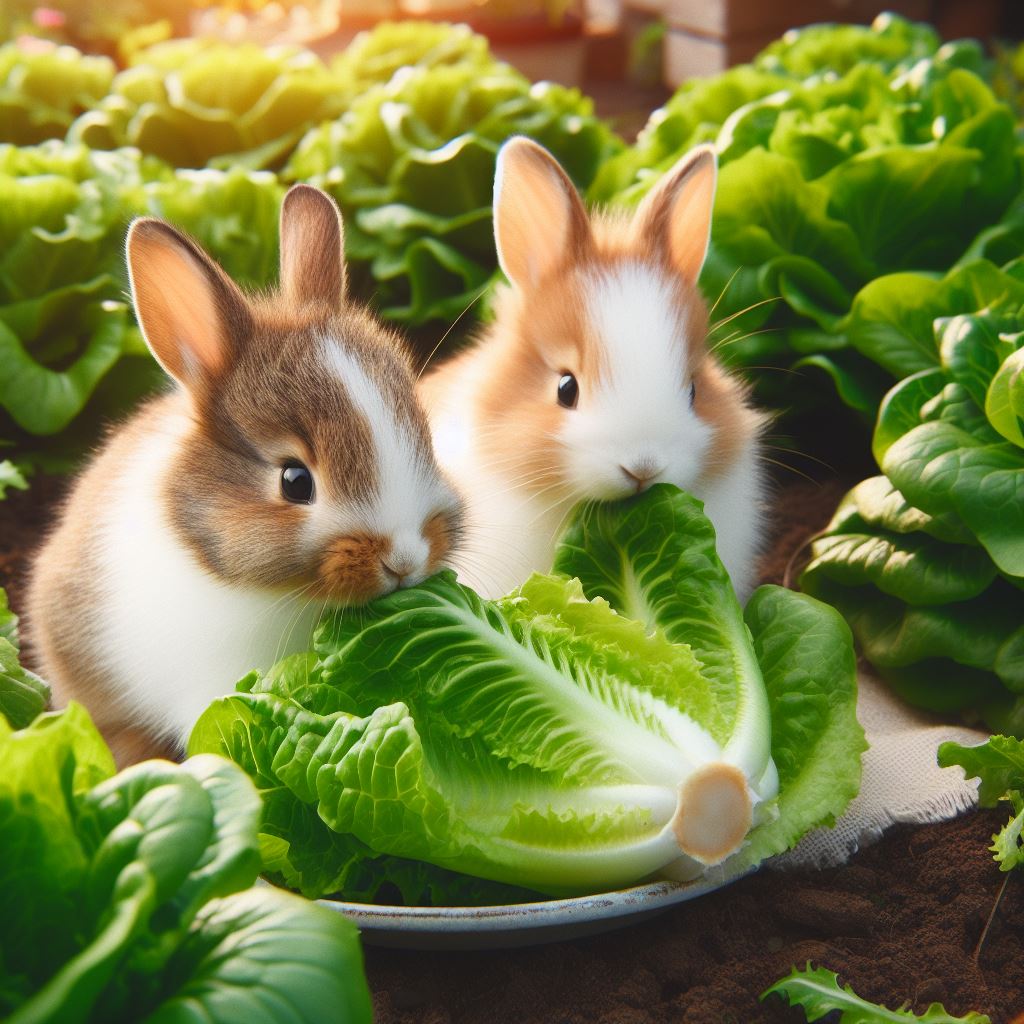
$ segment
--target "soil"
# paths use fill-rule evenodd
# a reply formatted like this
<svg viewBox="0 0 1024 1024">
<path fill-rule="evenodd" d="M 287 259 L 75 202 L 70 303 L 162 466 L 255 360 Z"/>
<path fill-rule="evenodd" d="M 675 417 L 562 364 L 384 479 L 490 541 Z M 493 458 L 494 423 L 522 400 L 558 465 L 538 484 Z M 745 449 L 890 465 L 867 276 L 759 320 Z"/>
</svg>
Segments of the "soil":
<svg viewBox="0 0 1024 1024">
<path fill-rule="evenodd" d="M 1011 876 L 978 957 L 972 956 L 1004 880 L 986 847 L 1005 817 L 1001 811 L 984 811 L 934 826 L 897 828 L 842 868 L 816 872 L 764 871 L 715 894 L 671 910 L 653 920 L 601 936 L 521 950 L 431 953 L 367 948 L 366 961 L 378 1024 L 779 1024 L 804 1021 L 803 1014 L 774 997 L 762 1004 L 757 996 L 796 965 L 826 966 L 863 996 L 895 1007 L 907 1001 L 920 1013 L 934 1000 L 956 1015 L 975 1010 L 989 1014 L 994 1024 L 1009 1024 L 1024 1008 L 1024 878 Z M 762 579 L 779 584 L 797 574 L 808 538 L 826 523 L 848 483 L 835 477 L 824 483 L 800 480 L 779 485 L 770 522 L 773 538 L 762 563 Z M 14 493 L 0 504 L 0 580 L 15 611 L 22 609 L 29 558 L 58 506 L 64 481 L 42 478 L 25 494 Z"/>
</svg>

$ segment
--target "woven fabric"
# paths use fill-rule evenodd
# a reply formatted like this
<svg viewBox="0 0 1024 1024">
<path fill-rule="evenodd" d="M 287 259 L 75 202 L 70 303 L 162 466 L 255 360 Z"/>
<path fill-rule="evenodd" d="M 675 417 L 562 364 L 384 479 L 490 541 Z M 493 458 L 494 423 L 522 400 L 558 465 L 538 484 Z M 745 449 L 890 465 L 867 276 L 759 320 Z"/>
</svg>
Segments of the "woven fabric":
<svg viewBox="0 0 1024 1024">
<path fill-rule="evenodd" d="M 903 703 L 869 672 L 859 672 L 858 715 L 870 746 L 863 756 L 863 775 L 860 793 L 834 827 L 812 830 L 793 850 L 770 861 L 768 865 L 780 869 L 823 868 L 845 863 L 860 847 L 875 841 L 892 825 L 900 823 L 920 825 L 949 819 L 977 805 L 977 781 L 966 781 L 960 768 L 940 769 L 935 761 L 938 744 L 949 739 L 968 745 L 984 742 L 989 734 L 970 728 L 943 724 L 936 718 Z"/>
</svg>

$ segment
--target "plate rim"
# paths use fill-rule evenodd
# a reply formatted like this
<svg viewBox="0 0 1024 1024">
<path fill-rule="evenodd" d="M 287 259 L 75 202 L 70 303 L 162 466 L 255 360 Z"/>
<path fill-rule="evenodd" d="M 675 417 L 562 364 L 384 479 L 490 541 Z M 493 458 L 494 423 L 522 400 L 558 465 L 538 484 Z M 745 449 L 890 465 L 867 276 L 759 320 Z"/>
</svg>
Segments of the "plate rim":
<svg viewBox="0 0 1024 1024">
<path fill-rule="evenodd" d="M 513 932 L 530 928 L 561 927 L 651 912 L 709 894 L 753 873 L 758 869 L 754 866 L 735 872 L 717 872 L 689 882 L 657 880 L 610 892 L 516 904 L 501 904 L 476 907 L 459 906 L 419 907 L 359 903 L 321 898 L 315 902 L 355 920 L 361 929 L 427 934 L 468 931 L 483 932 Z"/>
</svg>

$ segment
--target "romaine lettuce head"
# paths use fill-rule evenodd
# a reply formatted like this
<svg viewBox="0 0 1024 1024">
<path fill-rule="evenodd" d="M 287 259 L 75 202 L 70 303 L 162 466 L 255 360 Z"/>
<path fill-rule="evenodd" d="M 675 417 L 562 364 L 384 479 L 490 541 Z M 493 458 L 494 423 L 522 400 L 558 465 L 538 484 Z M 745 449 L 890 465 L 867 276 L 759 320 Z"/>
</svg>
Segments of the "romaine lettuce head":
<svg viewBox="0 0 1024 1024">
<path fill-rule="evenodd" d="M 20 665 L 17 623 L 19 618 L 8 608 L 6 592 L 0 587 L 0 719 L 5 718 L 13 728 L 22 728 L 35 719 L 47 706 L 51 694 L 48 685 L 40 678 Z"/>
<path fill-rule="evenodd" d="M 260 864 L 256 835 L 261 802 L 245 774 L 219 757 L 199 757 L 178 766 L 164 761 L 147 761 L 115 775 L 113 759 L 84 709 L 73 702 L 65 711 L 39 716 L 29 727 L 14 732 L 0 716 L 0 818 L 4 823 L 4 841 L 0 848 L 0 1013 L 13 1024 L 131 1020 L 170 1024 L 200 1019 L 216 1024 L 233 1024 L 244 1017 L 305 1023 L 365 1024 L 371 1015 L 355 927 L 340 916 L 286 894 L 250 890 Z"/>
<path fill-rule="evenodd" d="M 356 899 L 352 882 L 375 877 L 401 886 L 412 861 L 557 895 L 619 887 L 658 873 L 693 878 L 713 865 L 749 866 L 793 844 L 803 832 L 839 813 L 857 788 L 862 737 L 854 716 L 855 688 L 850 634 L 836 613 L 808 598 L 768 587 L 750 604 L 748 627 L 714 548 L 714 532 L 696 500 L 665 484 L 630 502 L 583 513 L 560 555 L 560 565 L 573 558 L 577 577 L 535 575 L 509 597 L 487 603 L 447 573 L 362 608 L 334 613 L 320 626 L 314 652 L 292 658 L 211 706 L 195 726 L 189 750 L 221 752 L 246 767 L 264 795 L 264 856 L 269 868 L 311 895 L 334 892 Z M 459 896 L 452 875 L 433 882 L 431 895 Z"/>
<path fill-rule="evenodd" d="M 850 630 L 832 607 L 774 585 L 758 588 L 742 612 L 714 546 L 714 530 L 699 501 L 664 483 L 624 503 L 584 506 L 562 540 L 556 558 L 556 569 L 579 578 L 588 598 L 605 598 L 614 609 L 692 649 L 727 710 L 731 737 L 725 755 L 746 757 L 749 771 L 765 756 L 761 744 L 770 743 L 769 770 L 778 775 L 778 804 L 731 859 L 732 866 L 749 866 L 789 848 L 812 827 L 832 824 L 859 790 L 864 735 L 856 717 L 856 667 Z M 763 729 L 764 714 L 770 714 L 770 730 Z"/>
</svg>

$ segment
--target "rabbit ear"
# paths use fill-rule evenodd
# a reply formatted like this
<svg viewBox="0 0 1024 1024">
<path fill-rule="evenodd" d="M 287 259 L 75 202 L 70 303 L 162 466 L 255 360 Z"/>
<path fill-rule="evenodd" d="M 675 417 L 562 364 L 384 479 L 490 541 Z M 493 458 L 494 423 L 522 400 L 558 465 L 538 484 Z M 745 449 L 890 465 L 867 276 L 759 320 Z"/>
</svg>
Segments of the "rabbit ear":
<svg viewBox="0 0 1024 1024">
<path fill-rule="evenodd" d="M 529 139 L 518 137 L 507 142 L 500 151 L 497 163 L 494 194 L 494 229 L 499 262 L 503 271 L 513 284 L 521 288 L 533 286 L 552 272 L 586 258 L 591 245 L 591 233 L 585 208 L 570 179 L 548 151 Z"/>
<path fill-rule="evenodd" d="M 339 210 L 331 197 L 313 186 L 299 184 L 292 187 L 285 196 L 280 213 L 280 286 L 287 301 L 296 306 L 311 304 L 326 305 L 334 311 L 341 307 L 345 290 L 345 272 L 343 246 L 343 227 Z"/>
<path fill-rule="evenodd" d="M 655 245 L 668 265 L 690 282 L 696 282 L 703 264 L 709 243 L 717 174 L 715 153 L 711 147 L 701 146 L 691 151 L 670 169 L 641 203 L 634 220 L 634 236 L 637 242 L 647 247 Z"/>
<path fill-rule="evenodd" d="M 156 359 L 170 375 L 186 386 L 194 386 L 201 380 L 216 376 L 227 367 L 237 346 L 252 333 L 252 318 L 245 297 L 221 268 L 197 245 L 166 223 L 148 217 L 134 220 L 127 235 L 127 258 L 132 298 L 144 339 Z"/>
</svg>

